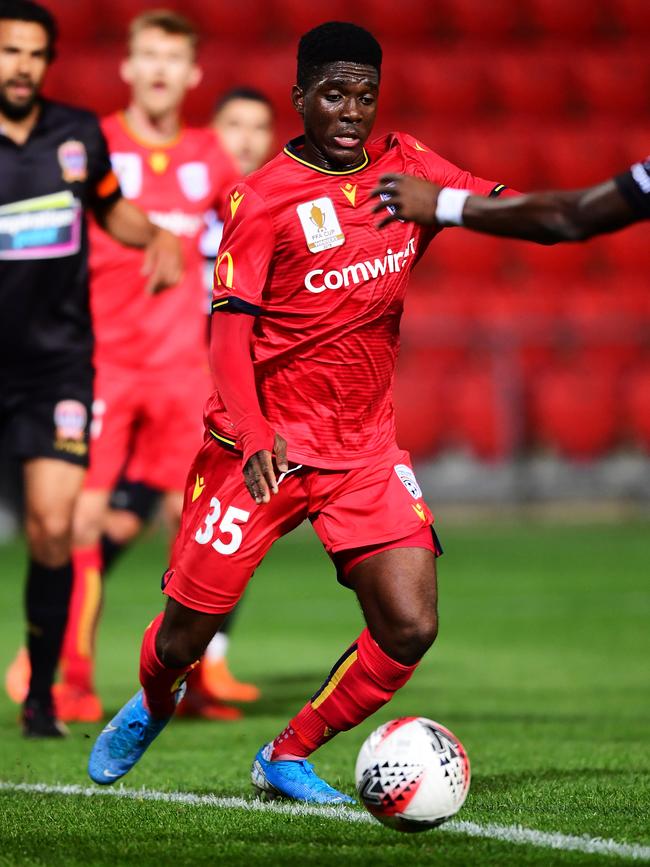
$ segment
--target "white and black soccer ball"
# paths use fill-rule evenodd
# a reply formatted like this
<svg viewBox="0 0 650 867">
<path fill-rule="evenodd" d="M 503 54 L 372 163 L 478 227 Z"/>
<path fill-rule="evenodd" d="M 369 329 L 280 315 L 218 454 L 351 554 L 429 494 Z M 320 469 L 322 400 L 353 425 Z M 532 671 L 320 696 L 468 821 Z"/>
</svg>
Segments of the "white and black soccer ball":
<svg viewBox="0 0 650 867">
<path fill-rule="evenodd" d="M 458 812 L 466 799 L 470 783 L 470 765 L 465 749 L 452 732 L 438 723 L 423 717 L 404 717 L 384 724 L 371 733 L 360 749 L 355 770 L 357 791 L 362 802 L 372 815 L 385 825 L 404 832 L 418 832 L 438 826 Z"/>
</svg>

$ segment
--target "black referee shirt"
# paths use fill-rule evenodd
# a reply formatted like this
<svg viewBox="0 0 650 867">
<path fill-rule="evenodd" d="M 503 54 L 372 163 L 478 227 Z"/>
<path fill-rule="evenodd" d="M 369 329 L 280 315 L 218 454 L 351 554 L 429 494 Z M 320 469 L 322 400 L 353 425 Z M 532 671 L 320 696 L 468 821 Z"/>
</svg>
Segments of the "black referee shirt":
<svg viewBox="0 0 650 867">
<path fill-rule="evenodd" d="M 119 184 L 112 172 L 107 146 L 96 116 L 90 112 L 43 99 L 39 119 L 26 142 L 19 146 L 0 131 L 0 388 L 16 388 L 65 375 L 81 368 L 90 369 L 93 342 L 88 300 L 88 244 L 85 210 L 102 202 L 108 204 L 120 198 Z"/>
</svg>

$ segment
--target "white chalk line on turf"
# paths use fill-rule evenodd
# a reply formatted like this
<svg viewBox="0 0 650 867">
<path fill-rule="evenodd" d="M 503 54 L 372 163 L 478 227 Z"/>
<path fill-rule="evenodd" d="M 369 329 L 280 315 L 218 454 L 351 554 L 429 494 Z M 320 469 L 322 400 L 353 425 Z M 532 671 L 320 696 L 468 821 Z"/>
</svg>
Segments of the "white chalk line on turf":
<svg viewBox="0 0 650 867">
<path fill-rule="evenodd" d="M 0 792 L 87 797 L 111 797 L 139 801 L 148 801 L 269 813 L 299 817 L 316 817 L 361 824 L 374 824 L 375 820 L 365 811 L 342 806 L 322 806 L 263 801 L 238 797 L 222 797 L 208 794 L 202 795 L 189 792 L 168 792 L 144 789 L 85 787 L 78 785 L 53 785 L 42 783 L 19 783 L 0 781 Z M 518 826 L 482 825 L 471 821 L 453 820 L 438 829 L 436 833 L 448 832 L 514 844 L 523 844 L 552 849 L 618 857 L 636 860 L 650 860 L 650 846 L 617 842 L 613 840 L 563 834 L 556 832 L 547 832 Z"/>
</svg>

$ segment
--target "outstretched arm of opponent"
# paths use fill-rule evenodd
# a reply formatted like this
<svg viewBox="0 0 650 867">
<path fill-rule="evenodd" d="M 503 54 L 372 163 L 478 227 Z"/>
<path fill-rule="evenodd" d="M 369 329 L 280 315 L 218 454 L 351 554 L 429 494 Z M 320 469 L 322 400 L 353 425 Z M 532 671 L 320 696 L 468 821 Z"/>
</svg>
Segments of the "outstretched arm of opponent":
<svg viewBox="0 0 650 867">
<path fill-rule="evenodd" d="M 152 294 L 178 283 L 183 273 L 183 257 L 180 241 L 175 235 L 153 224 L 142 210 L 125 198 L 120 198 L 104 206 L 99 205 L 95 207 L 95 215 L 102 228 L 118 242 L 127 246 L 144 249 L 145 255 L 142 273 L 149 277 L 144 291 Z"/>
<path fill-rule="evenodd" d="M 243 453 L 243 470 L 246 486 L 257 504 L 270 502 L 271 493 L 277 493 L 278 488 L 273 463 L 273 452 L 276 457 L 277 468 L 282 473 L 288 470 L 286 441 L 272 429 L 262 414 L 256 389 L 251 351 L 251 343 L 254 318 L 246 313 L 227 312 L 214 314 L 212 320 L 210 357 L 213 373 L 219 394 L 235 427 Z"/>
<path fill-rule="evenodd" d="M 397 219 L 412 221 L 425 225 L 460 225 L 483 233 L 526 240 L 549 245 L 564 241 L 580 241 L 602 233 L 618 230 L 640 219 L 639 215 L 614 179 L 583 190 L 559 192 L 543 192 L 502 199 L 494 199 L 471 195 L 459 190 L 446 191 L 438 185 L 407 175 L 385 175 L 371 195 L 383 198 L 372 210 L 378 214 L 390 204 L 396 213 L 386 215 L 379 223 L 380 228 Z"/>
</svg>

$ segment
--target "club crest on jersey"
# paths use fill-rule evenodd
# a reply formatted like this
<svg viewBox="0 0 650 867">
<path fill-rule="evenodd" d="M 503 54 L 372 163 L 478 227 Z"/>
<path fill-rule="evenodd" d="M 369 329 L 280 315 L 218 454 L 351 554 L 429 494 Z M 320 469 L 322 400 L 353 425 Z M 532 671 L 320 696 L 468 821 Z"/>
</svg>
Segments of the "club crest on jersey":
<svg viewBox="0 0 650 867">
<path fill-rule="evenodd" d="M 59 146 L 58 151 L 58 158 L 62 173 L 63 180 L 68 183 L 79 182 L 85 181 L 87 177 L 87 154 L 85 146 L 81 141 L 75 140 L 68 140 Z"/>
<path fill-rule="evenodd" d="M 114 171 L 119 180 L 121 189 L 125 198 L 130 199 L 136 198 L 140 195 L 142 188 L 142 184 L 143 170 L 141 157 L 135 153 L 115 152 L 111 154 L 111 163 Z"/>
<path fill-rule="evenodd" d="M 323 197 L 298 205 L 296 210 L 301 223 L 309 251 L 314 254 L 342 245 L 345 241 L 345 237 L 342 231 L 333 202 L 329 197 Z"/>
<path fill-rule="evenodd" d="M 53 419 L 55 428 L 54 443 L 54 449 L 79 456 L 86 455 L 88 447 L 85 441 L 85 431 L 87 420 L 87 410 L 82 402 L 75 400 L 62 400 L 57 403 L 54 409 Z"/>
<path fill-rule="evenodd" d="M 415 500 L 422 498 L 422 493 L 413 471 L 409 466 L 402 464 L 394 465 L 394 469 L 398 477 L 406 489 Z"/>
<path fill-rule="evenodd" d="M 208 168 L 205 162 L 192 162 L 181 165 L 177 171 L 178 180 L 185 196 L 191 201 L 198 201 L 207 196 L 209 192 L 210 188 Z"/>
</svg>

